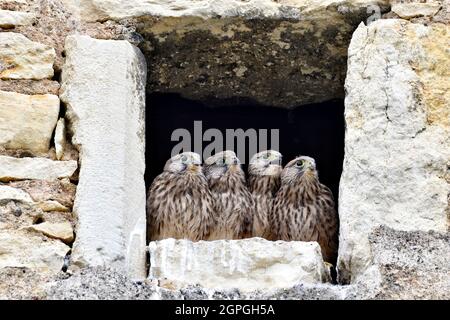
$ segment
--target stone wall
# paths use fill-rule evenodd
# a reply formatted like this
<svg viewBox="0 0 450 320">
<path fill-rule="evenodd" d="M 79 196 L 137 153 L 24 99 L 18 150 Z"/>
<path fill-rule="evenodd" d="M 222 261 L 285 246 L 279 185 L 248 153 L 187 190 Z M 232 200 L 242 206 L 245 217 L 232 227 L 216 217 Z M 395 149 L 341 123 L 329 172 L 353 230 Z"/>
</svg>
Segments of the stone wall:
<svg viewBox="0 0 450 320">
<path fill-rule="evenodd" d="M 142 3 L 138 1 L 128 3 L 122 8 L 123 2 L 95 1 L 80 12 L 82 18 L 92 21 L 103 21 L 106 17 L 114 19 L 133 19 L 137 32 L 144 38 L 140 46 L 148 60 L 148 79 L 147 90 L 151 92 L 176 93 L 190 99 L 206 101 L 210 104 L 244 104 L 248 102 L 288 108 L 304 104 L 321 102 L 344 97 L 343 85 L 345 81 L 347 49 L 351 35 L 361 21 L 365 21 L 372 13 L 367 9 L 368 3 L 376 3 L 382 13 L 388 9 L 383 1 L 309 1 L 278 1 L 266 0 L 252 1 L 203 0 L 194 2 L 188 1 Z"/>
<path fill-rule="evenodd" d="M 55 81 L 57 54 L 55 48 L 46 41 L 40 41 L 39 36 L 28 38 L 23 30 L 35 32 L 38 15 L 28 7 L 29 3 L 22 1 L 2 2 L 0 10 L 0 119 L 0 272 L 7 272 L 12 268 L 22 268 L 38 273 L 43 277 L 58 273 L 65 265 L 75 236 L 74 231 L 77 218 L 72 211 L 76 189 L 78 166 L 78 155 L 71 145 L 70 136 L 66 129 L 63 110 L 58 94 L 59 83 Z"/>
<path fill-rule="evenodd" d="M 182 288 L 194 284 L 198 284 L 205 288 L 223 290 L 236 288 L 243 292 L 249 292 L 257 290 L 270 290 L 289 287 L 294 283 L 318 284 L 331 281 L 330 271 L 323 261 L 319 245 L 315 242 L 298 242 L 270 241 L 258 238 L 240 240 L 200 241 L 195 243 L 185 240 L 166 239 L 159 241 L 151 242 L 149 246 L 150 262 L 149 278 L 158 281 L 160 286 L 168 288 Z"/>
<path fill-rule="evenodd" d="M 15 298 L 117 298 L 116 286 L 123 286 L 124 297 L 155 298 L 293 298 L 357 299 L 449 297 L 449 228 L 450 214 L 449 53 L 446 45 L 449 40 L 450 5 L 448 0 L 407 1 L 387 0 L 233 0 L 167 1 L 81 0 L 0 0 L 0 297 Z M 252 238 L 245 268 L 258 268 L 281 263 L 292 277 L 281 277 L 274 266 L 270 279 L 254 277 L 253 288 L 283 287 L 268 293 L 215 289 L 220 277 L 234 277 L 233 286 L 245 285 L 240 273 L 229 273 L 216 261 L 211 268 L 202 264 L 196 267 L 209 274 L 202 279 L 194 268 L 188 278 L 187 289 L 158 278 L 180 279 L 180 265 L 187 263 L 180 251 L 194 245 L 182 243 L 175 246 L 180 253 L 166 269 L 156 270 L 159 262 L 155 260 L 168 244 L 152 244 L 153 274 L 142 286 L 128 280 L 146 278 L 145 264 L 144 113 L 145 88 L 151 92 L 174 92 L 190 98 L 212 102 L 236 98 L 281 107 L 345 97 L 346 139 L 344 170 L 341 180 L 339 206 L 341 224 L 338 266 L 338 279 L 349 287 L 321 283 L 329 276 L 320 259 L 303 244 L 290 243 L 299 254 L 278 257 L 275 251 L 258 249 L 262 244 Z M 232 245 L 224 242 L 195 249 L 199 256 L 218 245 L 232 251 Z"/>
<path fill-rule="evenodd" d="M 14 284 L 14 290 L 6 290 L 11 284 L 10 279 L 17 276 L 17 270 L 9 269 L 0 275 L 0 292 L 7 292 L 6 298 L 20 298 L 73 299 L 123 299 L 127 300 L 140 299 L 148 300 L 157 299 L 195 300 L 202 299 L 220 299 L 225 300 L 248 299 L 287 299 L 318 300 L 403 299 L 450 299 L 449 265 L 448 260 L 450 244 L 449 235 L 432 232 L 412 231 L 414 232 L 398 231 L 385 227 L 374 229 L 369 238 L 370 247 L 374 255 L 374 265 L 365 277 L 350 285 L 342 286 L 323 284 L 300 283 L 289 288 L 279 289 L 268 289 L 253 291 L 243 291 L 235 289 L 223 289 L 217 290 L 194 285 L 179 289 L 169 289 L 155 285 L 153 282 L 134 282 L 122 274 L 108 267 L 92 267 L 83 269 L 72 274 L 62 273 L 49 280 L 44 287 L 39 274 L 30 272 L 24 273 L 20 270 L 21 277 Z M 27 284 L 32 283 L 32 291 Z"/>
<path fill-rule="evenodd" d="M 144 136 L 143 121 L 145 63 L 139 51 L 128 42 L 93 40 L 115 57 L 109 58 L 90 52 L 78 52 L 69 64 L 70 50 L 65 44 L 66 38 L 72 33 L 82 33 L 102 39 L 120 39 L 127 28 L 112 22 L 103 24 L 83 23 L 59 1 L 4 1 L 0 3 L 0 239 L 0 272 L 16 275 L 10 268 L 21 268 L 31 273 L 37 272 L 46 278 L 70 267 L 111 263 L 117 268 L 136 278 L 145 278 L 145 203 L 143 145 Z M 102 79 L 108 91 L 101 96 L 111 99 L 115 111 L 97 97 L 99 83 L 94 87 L 95 76 L 102 74 L 109 77 Z M 82 100 L 79 104 L 75 94 L 90 95 L 99 108 L 92 108 L 92 101 Z M 99 69 L 101 63 L 110 65 L 112 59 L 117 63 L 112 68 L 116 74 L 107 74 L 106 69 Z M 125 197 L 120 190 L 128 182 L 136 187 Z M 92 93 L 83 93 L 83 87 L 76 87 L 82 81 Z M 137 81 L 126 86 L 127 73 Z M 88 69 L 80 69 L 79 57 L 95 61 L 80 61 Z M 118 230 L 112 238 L 107 236 L 108 230 Z M 117 79 L 117 87 L 110 86 L 114 75 Z M 101 213 L 116 220 L 101 220 Z M 115 113 L 116 117 L 109 122 L 104 120 Z M 92 220 L 100 226 L 100 230 L 93 228 Z M 122 69 L 118 67 L 122 50 Z M 61 79 L 62 65 L 66 66 Z M 134 214 L 125 216 L 129 209 Z M 130 154 L 129 159 L 120 153 Z M 114 182 L 119 185 L 114 192 Z M 60 91 L 60 82 L 65 84 Z M 76 78 L 86 76 L 77 82 Z M 117 149 L 110 149 L 113 143 Z M 134 248 L 141 253 L 134 254 Z"/>
</svg>

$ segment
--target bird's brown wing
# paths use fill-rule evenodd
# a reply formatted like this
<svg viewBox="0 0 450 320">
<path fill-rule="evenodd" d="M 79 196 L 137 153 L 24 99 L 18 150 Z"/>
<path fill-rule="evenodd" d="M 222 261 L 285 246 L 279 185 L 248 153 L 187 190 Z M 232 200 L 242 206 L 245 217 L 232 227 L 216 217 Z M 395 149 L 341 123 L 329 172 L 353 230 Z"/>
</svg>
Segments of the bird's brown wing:
<svg viewBox="0 0 450 320">
<path fill-rule="evenodd" d="M 333 195 L 329 188 L 322 184 L 321 187 L 321 191 L 318 197 L 321 201 L 322 206 L 321 225 L 320 242 L 323 254 L 324 260 L 333 264 L 336 262 L 338 247 L 338 238 L 339 220 L 337 212 L 335 206 Z"/>
<path fill-rule="evenodd" d="M 166 191 L 166 186 L 169 182 L 170 176 L 165 173 L 163 173 L 155 178 L 149 189 L 147 201 L 147 240 L 159 240 L 163 227 L 164 217 L 167 210 L 166 206 L 167 202 L 163 200 L 165 198 L 167 190 Z"/>
<path fill-rule="evenodd" d="M 217 218 L 215 205 L 213 197 L 206 183 L 201 182 L 195 190 L 193 190 L 193 200 L 192 205 L 194 209 L 195 218 L 190 221 L 191 226 L 190 231 L 191 238 L 195 241 L 202 240 L 208 240 L 214 229 L 217 223 Z"/>
<path fill-rule="evenodd" d="M 242 238 L 247 238 L 252 237 L 253 232 L 253 228 L 254 218 L 256 214 L 256 204 L 254 199 L 252 195 L 248 190 L 245 185 L 242 185 L 242 200 L 244 204 L 243 209 L 242 215 L 243 217 Z"/>
</svg>

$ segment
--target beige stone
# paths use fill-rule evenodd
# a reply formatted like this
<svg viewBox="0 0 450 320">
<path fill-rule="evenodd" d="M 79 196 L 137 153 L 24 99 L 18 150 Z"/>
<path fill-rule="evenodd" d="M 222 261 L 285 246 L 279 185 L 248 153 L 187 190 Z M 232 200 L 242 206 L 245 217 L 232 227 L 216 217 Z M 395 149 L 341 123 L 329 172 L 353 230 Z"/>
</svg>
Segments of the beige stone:
<svg viewBox="0 0 450 320">
<path fill-rule="evenodd" d="M 0 4 L 8 4 L 12 3 L 21 4 L 27 4 L 27 0 L 0 0 Z"/>
<path fill-rule="evenodd" d="M 56 126 L 54 140 L 55 144 L 56 154 L 57 160 L 61 160 L 63 158 L 64 154 L 64 149 L 67 142 L 66 141 L 66 134 L 65 119 L 61 117 L 58 121 Z"/>
<path fill-rule="evenodd" d="M 66 207 L 72 207 L 75 196 L 76 190 L 76 185 L 70 182 L 69 178 L 65 178 L 60 180 L 52 180 L 48 181 L 42 180 L 36 180 L 14 181 L 9 183 L 9 186 L 20 189 L 30 194 L 35 202 L 45 202 L 53 200 L 58 202 Z"/>
<path fill-rule="evenodd" d="M 36 207 L 36 204 L 28 193 L 20 189 L 11 187 L 6 185 L 0 185 L 0 229 L 17 229 L 32 224 L 40 218 L 42 218 L 43 211 Z"/>
<path fill-rule="evenodd" d="M 74 239 L 74 235 L 72 226 L 70 222 L 53 223 L 49 222 L 45 222 L 33 225 L 26 227 L 26 229 L 33 230 L 41 233 L 51 238 L 58 239 L 66 243 L 71 243 Z"/>
<path fill-rule="evenodd" d="M 383 224 L 398 230 L 413 231 L 417 230 L 426 231 L 433 230 L 443 232 L 448 230 L 450 182 L 448 168 L 450 157 L 450 58 L 447 47 L 442 43 L 450 43 L 450 26 L 442 24 L 421 25 L 398 19 L 375 21 L 367 27 L 361 24 L 355 32 L 350 45 L 346 87 L 345 113 L 346 123 L 345 156 L 339 196 L 340 235 L 338 267 L 340 279 L 346 282 L 355 280 L 372 264 L 373 258 L 367 237 L 376 226 Z"/>
<path fill-rule="evenodd" d="M 0 145 L 8 149 L 18 149 L 30 151 L 36 154 L 45 154 L 49 150 L 51 138 L 56 125 L 60 108 L 60 102 L 58 97 L 54 95 L 26 95 L 13 92 L 0 91 Z"/>
<path fill-rule="evenodd" d="M 55 211 L 62 212 L 68 212 L 71 210 L 60 203 L 58 201 L 50 200 L 46 200 L 48 201 L 44 201 L 37 203 L 37 205 L 42 211 L 47 212 Z"/>
<path fill-rule="evenodd" d="M 0 185 L 0 203 L 1 203 L 8 200 L 12 200 L 22 202 L 28 204 L 33 204 L 34 202 L 30 195 L 26 192 L 20 189 L 19 189 L 4 185 Z"/>
<path fill-rule="evenodd" d="M 0 90 L 3 91 L 15 92 L 24 94 L 33 95 L 39 95 L 48 94 L 59 95 L 59 83 L 56 81 L 45 79 L 43 80 L 0 80 Z"/>
<path fill-rule="evenodd" d="M 70 249 L 70 247 L 58 240 L 49 239 L 38 235 L 34 235 L 24 230 L 0 230 L 0 269 L 11 267 L 16 268 L 28 268 L 43 273 L 56 273 L 60 271 L 64 263 L 64 257 Z"/>
<path fill-rule="evenodd" d="M 5 156 L 0 156 L 0 181 L 7 182 L 17 180 L 34 179 L 51 180 L 69 177 L 73 175 L 78 166 L 77 161 L 55 161 L 44 158 L 16 158 Z"/>
<path fill-rule="evenodd" d="M 226 240 L 193 242 L 185 240 L 166 239 L 149 243 L 150 259 L 150 269 L 149 278 L 163 279 L 167 286 L 180 287 L 190 284 L 199 284 L 204 287 L 212 289 L 228 289 L 237 288 L 243 291 L 261 290 L 291 287 L 300 283 L 321 283 L 329 280 L 329 272 L 322 259 L 319 245 L 315 242 L 297 242 L 270 241 L 260 238 L 253 238 L 241 240 Z"/>
<path fill-rule="evenodd" d="M 403 3 L 401 2 L 393 4 L 391 10 L 395 13 L 402 18 L 406 19 L 423 16 L 427 17 L 428 16 L 434 16 L 438 12 L 442 5 L 438 2 L 428 1 L 430 2 L 420 3 L 422 2 Z"/>
<path fill-rule="evenodd" d="M 6 10 L 0 10 L 0 28 L 10 28 L 18 26 L 22 26 L 31 25 L 35 20 L 35 15 L 31 13 L 25 12 L 14 11 Z"/>
<path fill-rule="evenodd" d="M 52 78 L 54 74 L 53 65 L 56 55 L 54 49 L 46 45 L 32 41 L 21 34 L 10 32 L 0 32 L 0 79 L 48 79 Z"/>
</svg>

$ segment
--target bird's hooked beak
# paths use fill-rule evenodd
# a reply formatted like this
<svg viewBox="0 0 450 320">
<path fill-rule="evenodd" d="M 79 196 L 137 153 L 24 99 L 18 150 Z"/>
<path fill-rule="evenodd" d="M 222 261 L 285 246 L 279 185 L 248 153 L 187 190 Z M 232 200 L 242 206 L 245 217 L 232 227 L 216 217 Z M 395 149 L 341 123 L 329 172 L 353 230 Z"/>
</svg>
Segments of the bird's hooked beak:
<svg viewBox="0 0 450 320">
<path fill-rule="evenodd" d="M 189 164 L 187 167 L 188 171 L 197 173 L 198 172 L 200 171 L 200 165 L 196 164 Z"/>
<path fill-rule="evenodd" d="M 306 162 L 304 167 L 303 171 L 305 175 L 311 177 L 315 177 L 316 175 L 316 168 L 314 164 L 309 162 Z"/>
<path fill-rule="evenodd" d="M 197 173 L 201 171 L 201 166 L 199 162 L 195 161 L 194 161 L 187 164 L 187 169 L 188 171 L 193 173 Z"/>
<path fill-rule="evenodd" d="M 230 163 L 227 163 L 227 168 L 232 171 L 238 171 L 240 168 L 240 163 L 239 159 L 235 158 L 231 160 Z"/>
</svg>

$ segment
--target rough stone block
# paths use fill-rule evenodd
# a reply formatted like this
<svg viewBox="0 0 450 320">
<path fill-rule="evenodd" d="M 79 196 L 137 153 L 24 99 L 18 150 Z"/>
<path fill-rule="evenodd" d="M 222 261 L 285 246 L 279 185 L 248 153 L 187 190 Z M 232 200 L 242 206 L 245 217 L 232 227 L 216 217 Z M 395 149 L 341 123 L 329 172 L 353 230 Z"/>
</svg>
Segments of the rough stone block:
<svg viewBox="0 0 450 320">
<path fill-rule="evenodd" d="M 58 97 L 54 95 L 26 95 L 13 92 L 0 91 L 0 145 L 8 149 L 18 149 L 30 151 L 36 154 L 45 154 L 49 149 L 51 140 L 58 118 L 60 107 L 60 101 Z"/>
<path fill-rule="evenodd" d="M 46 180 L 51 180 L 71 177 L 77 168 L 78 166 L 77 162 L 72 160 L 70 161 L 55 161 L 44 158 L 17 158 L 6 156 L 0 156 L 0 181 L 5 182 L 19 180 L 33 179 Z"/>
<path fill-rule="evenodd" d="M 65 255 L 70 251 L 70 247 L 58 240 L 54 240 L 22 231 L 12 230 L 0 230 L 0 270 L 4 268 L 28 268 L 43 273 L 56 273 L 60 271 L 63 266 Z"/>
<path fill-rule="evenodd" d="M 73 210 L 78 218 L 73 254 L 73 261 L 80 265 L 109 265 L 126 270 L 132 277 L 145 278 L 146 219 L 146 193 L 144 180 L 145 162 L 144 155 L 145 137 L 145 96 L 146 64 L 143 56 L 138 49 L 126 41 L 96 40 L 86 36 L 71 36 L 66 39 L 65 49 L 67 56 L 62 75 L 62 93 L 61 98 L 67 105 L 67 115 L 73 135 L 72 142 L 80 152 L 80 168 L 79 181 Z"/>
<path fill-rule="evenodd" d="M 244 291 L 284 288 L 290 287 L 299 283 L 321 283 L 329 280 L 328 270 L 323 261 L 319 245 L 315 242 L 288 242 L 278 241 L 274 242 L 258 238 L 240 240 L 226 240 L 193 242 L 185 240 L 166 239 L 149 243 L 150 259 L 150 278 L 156 278 L 176 287 L 198 284 L 205 288 L 218 289 L 226 289 L 237 288 Z"/>
<path fill-rule="evenodd" d="M 14 11 L 6 10 L 0 10 L 0 28 L 12 28 L 18 26 L 24 26 L 31 25 L 35 20 L 35 15 L 31 13 L 25 12 Z"/>
<path fill-rule="evenodd" d="M 0 79 L 48 79 L 52 78 L 54 74 L 53 65 L 56 55 L 55 50 L 48 46 L 40 43 L 34 42 L 30 40 L 21 34 L 10 32 L 0 32 Z"/>
<path fill-rule="evenodd" d="M 449 80 L 450 60 L 447 47 L 440 45 L 450 41 L 450 30 L 448 25 L 439 24 L 421 25 L 402 20 L 377 20 L 367 27 L 361 24 L 354 34 L 350 45 L 346 86 L 345 115 L 346 121 L 345 156 L 339 196 L 340 242 L 338 263 L 340 280 L 347 282 L 356 278 L 372 263 L 372 255 L 369 245 L 368 236 L 376 225 L 384 224 L 396 229 L 409 231 L 422 230 L 448 231 L 450 182 L 448 170 L 450 155 L 450 84 Z"/>
</svg>

